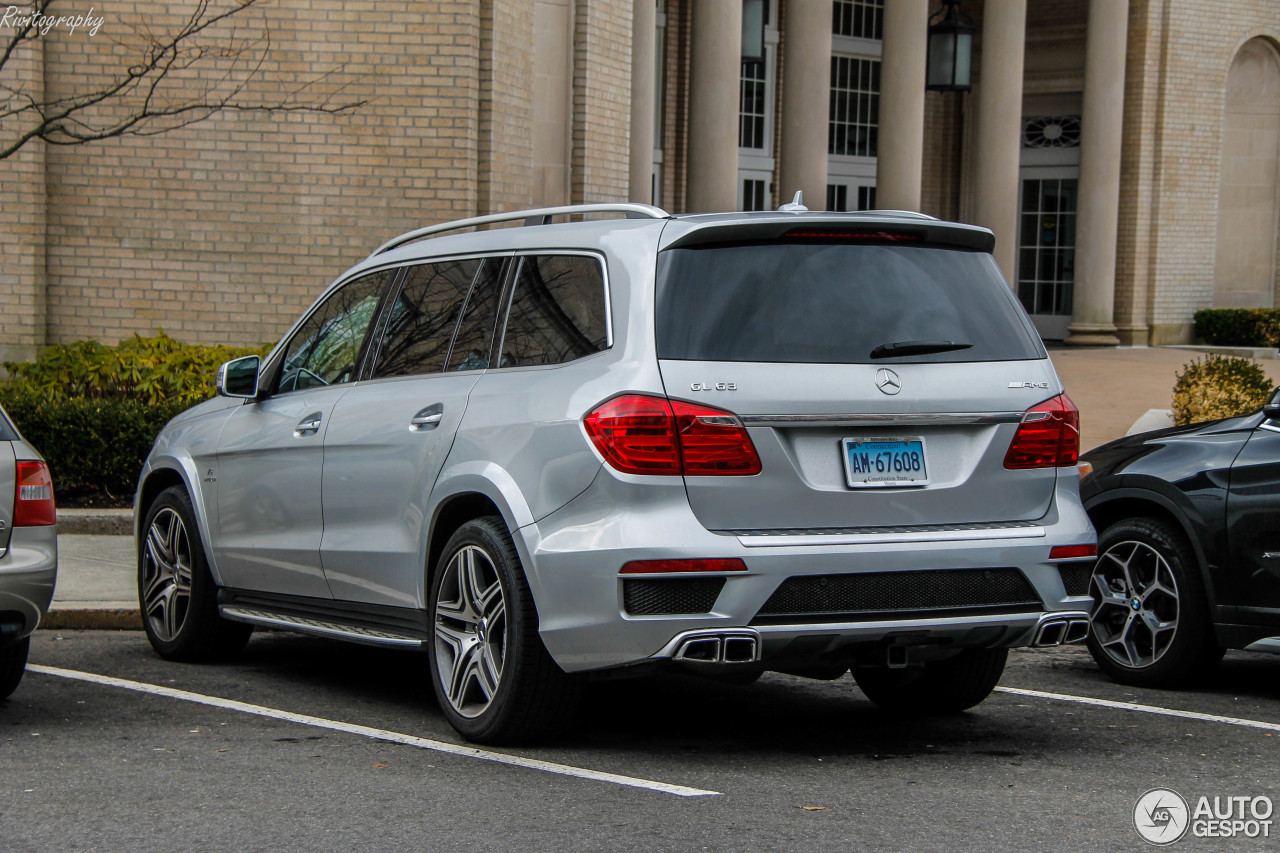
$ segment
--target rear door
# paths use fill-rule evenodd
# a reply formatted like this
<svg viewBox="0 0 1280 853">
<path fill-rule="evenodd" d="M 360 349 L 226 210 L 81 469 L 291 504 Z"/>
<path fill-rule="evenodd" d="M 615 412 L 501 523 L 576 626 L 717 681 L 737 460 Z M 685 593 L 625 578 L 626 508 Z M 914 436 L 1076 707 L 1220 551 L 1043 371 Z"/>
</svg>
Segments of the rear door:
<svg viewBox="0 0 1280 853">
<path fill-rule="evenodd" d="M 1246 621 L 1265 621 L 1272 625 L 1280 615 L 1280 423 L 1266 421 L 1256 429 L 1237 457 L 1232 467 L 1227 509 L 1229 559 L 1228 580 L 1223 591 L 1225 603 L 1238 605 Z"/>
<path fill-rule="evenodd" d="M 1003 460 L 1025 410 L 1062 392 L 1044 349 L 987 252 L 927 242 L 898 242 L 890 235 L 844 238 L 819 235 L 746 242 L 714 242 L 663 251 L 658 258 L 655 335 L 667 395 L 729 410 L 744 420 L 761 458 L 762 473 L 751 477 L 686 477 L 691 508 L 706 527 L 721 530 L 793 530 L 1028 521 L 1042 517 L 1050 506 L 1057 475 L 1055 467 L 1007 470 Z"/>
<path fill-rule="evenodd" d="M 320 304 L 290 338 L 268 396 L 232 409 L 219 438 L 216 469 L 209 474 L 218 479 L 218 530 L 213 539 L 217 565 L 224 585 L 243 589 L 324 598 L 331 597 L 319 562 L 322 526 L 321 485 L 323 441 L 334 406 L 353 386 L 368 332 L 384 291 L 394 277 L 394 269 L 366 275 L 343 285 Z"/>
<path fill-rule="evenodd" d="M 385 310 L 384 328 L 370 358 L 370 379 L 351 389 L 335 407 L 324 441 L 322 563 L 331 591 L 337 599 L 406 607 L 418 607 L 420 588 L 425 577 L 422 553 L 428 497 L 465 411 L 469 393 L 488 365 L 505 258 L 493 257 L 450 260 L 411 266 Z"/>
</svg>

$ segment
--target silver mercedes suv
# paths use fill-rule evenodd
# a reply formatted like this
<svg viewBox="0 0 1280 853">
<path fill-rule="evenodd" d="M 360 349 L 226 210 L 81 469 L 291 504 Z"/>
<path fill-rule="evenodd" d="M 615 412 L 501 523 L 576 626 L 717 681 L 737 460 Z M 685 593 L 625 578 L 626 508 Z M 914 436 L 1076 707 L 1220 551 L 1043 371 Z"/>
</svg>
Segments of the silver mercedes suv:
<svg viewBox="0 0 1280 853">
<path fill-rule="evenodd" d="M 424 647 L 440 708 L 459 733 L 480 743 L 528 739 L 563 725 L 585 679 L 675 667 L 745 682 L 766 669 L 831 680 L 851 671 L 866 695 L 883 707 L 925 712 L 958 711 L 983 701 L 1000 677 L 1009 647 L 1080 641 L 1087 632 L 1088 580 L 1097 540 L 1078 496 L 1078 417 L 1031 325 L 994 264 L 990 231 L 896 211 L 838 214 L 797 211 L 676 216 L 643 205 L 588 205 L 481 217 L 410 232 L 380 247 L 330 286 L 266 357 L 232 360 L 218 372 L 219 397 L 176 417 L 160 434 L 142 472 L 136 499 L 140 598 L 151 643 L 166 658 L 193 659 L 233 652 L 259 625 L 388 646 Z"/>
</svg>

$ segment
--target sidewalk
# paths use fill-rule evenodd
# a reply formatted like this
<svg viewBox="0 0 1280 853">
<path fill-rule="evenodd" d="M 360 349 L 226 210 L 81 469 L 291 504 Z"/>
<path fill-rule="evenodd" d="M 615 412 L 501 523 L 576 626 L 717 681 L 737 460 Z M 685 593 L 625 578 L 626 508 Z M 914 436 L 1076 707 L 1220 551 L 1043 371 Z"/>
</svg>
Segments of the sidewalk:
<svg viewBox="0 0 1280 853">
<path fill-rule="evenodd" d="M 53 606 L 43 628 L 141 628 L 136 588 L 136 561 L 132 536 L 132 512 L 128 510 L 59 510 L 59 575 Z M 1049 354 L 1071 397 L 1081 411 L 1083 451 L 1123 436 L 1132 424 L 1150 409 L 1168 409 L 1171 405 L 1172 388 L 1180 368 L 1200 354 L 1178 349 L 1151 348 L 1099 349 L 1053 349 Z M 1258 361 L 1276 385 L 1280 385 L 1280 361 L 1272 359 Z"/>
</svg>

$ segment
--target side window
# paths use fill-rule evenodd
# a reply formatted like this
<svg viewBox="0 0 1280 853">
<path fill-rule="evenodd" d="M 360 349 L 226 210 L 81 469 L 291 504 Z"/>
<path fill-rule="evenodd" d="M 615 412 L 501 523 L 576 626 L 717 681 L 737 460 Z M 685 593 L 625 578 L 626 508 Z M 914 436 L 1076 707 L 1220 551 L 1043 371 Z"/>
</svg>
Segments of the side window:
<svg viewBox="0 0 1280 853">
<path fill-rule="evenodd" d="M 599 259 L 587 256 L 550 255 L 521 257 L 502 346 L 501 367 L 553 364 L 568 362 L 607 349 L 607 322 L 603 275 Z"/>
<path fill-rule="evenodd" d="M 493 334 L 502 282 L 503 258 L 493 258 L 486 260 L 474 284 L 450 352 L 446 369 L 454 372 L 488 368 Z"/>
<path fill-rule="evenodd" d="M 374 378 L 435 373 L 444 369 L 459 317 L 463 310 L 472 282 L 481 266 L 481 260 L 471 259 L 413 266 L 408 269 L 406 277 L 389 311 L 389 317 L 373 373 Z"/>
<path fill-rule="evenodd" d="M 287 347 L 276 389 L 277 393 L 344 383 L 352 379 L 363 342 L 377 308 L 382 291 L 396 270 L 385 270 L 362 277 L 344 285 L 324 302 L 297 331 Z"/>
</svg>

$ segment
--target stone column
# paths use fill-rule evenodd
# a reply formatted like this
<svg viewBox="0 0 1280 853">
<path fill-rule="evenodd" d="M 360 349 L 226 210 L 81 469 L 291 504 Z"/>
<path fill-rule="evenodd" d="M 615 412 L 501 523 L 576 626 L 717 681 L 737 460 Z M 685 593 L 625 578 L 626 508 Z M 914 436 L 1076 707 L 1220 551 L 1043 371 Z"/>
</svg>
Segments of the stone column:
<svg viewBox="0 0 1280 853">
<path fill-rule="evenodd" d="M 736 0 L 698 0 L 692 4 L 687 182 L 687 208 L 690 213 L 734 210 L 737 206 L 738 138 L 741 62 L 742 4 Z"/>
<path fill-rule="evenodd" d="M 881 89 L 876 187 L 877 207 L 886 209 L 919 210 L 921 197 L 925 93 L 928 33 L 928 0 L 894 0 L 885 4 L 881 72 Z"/>
<path fill-rule="evenodd" d="M 652 181 L 653 164 L 656 67 L 656 0 L 634 0 L 632 26 L 631 107 L 629 165 L 629 198 L 632 202 L 649 203 L 653 202 Z"/>
<path fill-rule="evenodd" d="M 1013 284 L 1016 265 L 1016 256 L 1023 71 L 1026 19 L 1026 0 L 986 0 L 983 16 L 980 90 L 978 94 L 978 124 L 976 157 L 977 223 L 990 229 L 996 234 L 995 259 L 1007 280 Z"/>
<path fill-rule="evenodd" d="M 1114 319 L 1114 296 L 1128 20 L 1128 0 L 1089 0 L 1083 110 L 1081 122 L 1081 156 L 1072 321 L 1065 343 L 1072 345 L 1119 345 Z"/>
<path fill-rule="evenodd" d="M 785 51 L 783 64 L 780 157 L 780 186 L 776 195 L 779 203 L 790 202 L 797 190 L 803 191 L 806 206 L 817 211 L 825 207 L 827 178 L 832 16 L 831 0 L 794 0 L 787 5 L 783 42 Z"/>
</svg>

